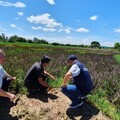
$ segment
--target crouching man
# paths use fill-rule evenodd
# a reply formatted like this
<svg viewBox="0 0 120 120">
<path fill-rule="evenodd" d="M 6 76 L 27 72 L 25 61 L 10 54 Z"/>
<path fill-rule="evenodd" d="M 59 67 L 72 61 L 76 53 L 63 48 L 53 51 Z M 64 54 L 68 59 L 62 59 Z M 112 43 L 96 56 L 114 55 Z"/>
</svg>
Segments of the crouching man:
<svg viewBox="0 0 120 120">
<path fill-rule="evenodd" d="M 82 105 L 83 104 L 83 100 L 87 94 L 88 95 L 90 93 L 93 87 L 93 83 L 92 83 L 90 75 L 88 70 L 82 63 L 78 61 L 76 56 L 74 55 L 70 55 L 67 60 L 68 65 L 71 66 L 70 70 L 65 74 L 63 82 L 61 89 L 62 93 L 66 95 L 72 102 L 69 106 L 71 107 L 69 108 L 77 108 L 77 107 Z M 69 79 L 70 80 L 72 80 L 73 84 L 68 84 Z"/>
<path fill-rule="evenodd" d="M 9 84 L 10 86 L 11 81 L 16 79 L 16 77 L 13 77 L 8 74 L 3 68 L 1 64 L 3 64 L 5 61 L 5 55 L 4 50 L 0 49 L 0 97 L 5 97 L 10 99 L 10 101 L 14 101 L 13 100 L 15 97 L 15 95 L 11 93 L 8 92 Z"/>
<path fill-rule="evenodd" d="M 41 60 L 42 61 L 38 61 L 34 63 L 28 71 L 25 78 L 25 85 L 27 88 L 29 93 L 32 94 L 30 93 L 40 92 L 44 93 L 48 91 L 46 90 L 50 90 L 53 88 L 45 81 L 47 76 L 52 77 L 50 78 L 55 79 L 54 77 L 44 70 L 44 68 L 45 68 L 49 65 L 50 61 L 50 57 L 48 56 L 43 56 Z"/>
</svg>

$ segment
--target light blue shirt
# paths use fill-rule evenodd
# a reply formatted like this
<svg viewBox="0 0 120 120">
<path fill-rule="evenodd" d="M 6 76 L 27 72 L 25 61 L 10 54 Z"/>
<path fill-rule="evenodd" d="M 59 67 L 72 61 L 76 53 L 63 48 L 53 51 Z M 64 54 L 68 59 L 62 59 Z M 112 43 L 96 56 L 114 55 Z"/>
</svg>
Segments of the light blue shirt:
<svg viewBox="0 0 120 120">
<path fill-rule="evenodd" d="M 3 79 L 4 76 L 6 76 L 6 72 L 0 64 L 0 89 L 2 87 Z"/>
</svg>

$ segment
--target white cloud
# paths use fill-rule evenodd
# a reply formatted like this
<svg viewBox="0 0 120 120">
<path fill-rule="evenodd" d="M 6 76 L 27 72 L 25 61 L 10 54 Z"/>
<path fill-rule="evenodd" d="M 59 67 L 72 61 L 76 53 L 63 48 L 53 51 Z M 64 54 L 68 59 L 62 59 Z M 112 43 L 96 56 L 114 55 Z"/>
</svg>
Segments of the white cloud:
<svg viewBox="0 0 120 120">
<path fill-rule="evenodd" d="M 49 18 L 52 16 L 50 14 L 46 13 L 45 14 L 34 16 L 33 15 L 26 19 L 29 21 L 29 22 L 39 24 L 45 25 L 45 27 L 55 27 L 60 26 L 63 24 L 61 23 L 56 22 L 53 18 Z"/>
<path fill-rule="evenodd" d="M 102 46 L 106 46 L 113 47 L 114 45 L 114 43 L 112 42 L 104 42 L 103 41 Z"/>
<path fill-rule="evenodd" d="M 66 34 L 67 33 L 70 33 L 70 29 L 65 29 Z"/>
<path fill-rule="evenodd" d="M 68 39 L 72 39 L 72 37 L 70 36 L 65 37 Z"/>
<path fill-rule="evenodd" d="M 34 27 L 33 25 L 32 29 L 37 30 L 41 30 L 43 28 L 41 27 Z"/>
<path fill-rule="evenodd" d="M 60 32 L 70 33 L 72 29 L 71 27 L 66 27 L 68 28 L 62 28 L 57 31 Z"/>
<path fill-rule="evenodd" d="M 16 13 L 20 16 L 23 16 L 23 12 L 18 12 Z"/>
<path fill-rule="evenodd" d="M 80 39 L 79 44 L 90 45 L 91 44 L 91 40 L 86 38 L 85 40 L 85 38 L 81 40 Z"/>
<path fill-rule="evenodd" d="M 11 24 L 10 26 L 16 28 L 17 26 L 15 24 Z"/>
<path fill-rule="evenodd" d="M 72 36 L 69 36 L 65 37 L 57 38 L 55 39 L 60 41 L 57 41 L 57 42 L 65 44 L 69 44 L 78 45 L 84 44 L 85 45 L 90 45 L 91 43 L 92 42 L 88 39 L 82 38 L 77 38 Z M 48 39 L 49 39 L 49 38 L 48 37 Z"/>
<path fill-rule="evenodd" d="M 15 28 L 21 31 L 22 31 L 22 29 L 14 24 L 11 24 L 10 27 Z"/>
<path fill-rule="evenodd" d="M 56 29 L 54 28 L 43 28 L 42 30 L 45 32 L 49 31 L 52 32 L 56 31 Z"/>
<path fill-rule="evenodd" d="M 60 32 L 70 33 L 70 30 L 68 29 L 62 29 L 64 28 L 60 29 L 57 31 Z"/>
<path fill-rule="evenodd" d="M 91 15 L 90 20 L 92 20 L 94 21 L 98 19 L 98 16 L 96 15 L 92 16 Z"/>
<path fill-rule="evenodd" d="M 119 33 L 120 33 L 120 26 L 119 28 L 117 28 L 113 31 Z"/>
<path fill-rule="evenodd" d="M 33 25 L 32 29 L 37 30 L 44 30 L 42 31 L 46 32 L 48 31 L 53 32 L 57 30 L 54 28 L 49 28 L 43 27 L 45 28 L 41 27 L 34 27 Z"/>
<path fill-rule="evenodd" d="M 22 8 L 27 6 L 23 3 L 19 2 L 18 2 L 14 4 L 12 4 L 16 7 L 22 7 Z"/>
<path fill-rule="evenodd" d="M 55 1 L 53 0 L 47 0 L 47 1 L 50 5 L 54 5 L 55 3 Z"/>
<path fill-rule="evenodd" d="M 89 32 L 89 30 L 85 28 L 81 28 L 83 27 L 77 29 L 74 31 L 79 32 Z"/>
<path fill-rule="evenodd" d="M 3 6 L 12 6 L 22 8 L 26 7 L 26 5 L 24 3 L 20 2 L 12 3 L 4 1 L 0 1 L 0 5 Z"/>
</svg>

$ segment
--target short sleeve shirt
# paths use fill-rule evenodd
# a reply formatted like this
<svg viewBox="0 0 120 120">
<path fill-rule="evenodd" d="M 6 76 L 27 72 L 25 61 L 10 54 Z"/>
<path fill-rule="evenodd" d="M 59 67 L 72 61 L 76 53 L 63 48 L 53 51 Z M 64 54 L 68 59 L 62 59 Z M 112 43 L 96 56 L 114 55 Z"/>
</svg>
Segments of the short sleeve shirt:
<svg viewBox="0 0 120 120">
<path fill-rule="evenodd" d="M 42 78 L 44 74 L 44 68 L 42 67 L 40 62 L 36 62 L 28 71 L 26 75 L 25 80 L 28 81 L 37 82 L 38 80 L 38 78 Z"/>
<path fill-rule="evenodd" d="M 2 87 L 3 79 L 3 78 L 6 74 L 6 72 L 0 64 L 0 89 Z"/>
<path fill-rule="evenodd" d="M 79 65 L 73 64 L 69 71 L 70 72 L 72 73 L 73 77 L 75 77 L 79 75 L 80 73 L 80 68 L 77 66 Z"/>
</svg>

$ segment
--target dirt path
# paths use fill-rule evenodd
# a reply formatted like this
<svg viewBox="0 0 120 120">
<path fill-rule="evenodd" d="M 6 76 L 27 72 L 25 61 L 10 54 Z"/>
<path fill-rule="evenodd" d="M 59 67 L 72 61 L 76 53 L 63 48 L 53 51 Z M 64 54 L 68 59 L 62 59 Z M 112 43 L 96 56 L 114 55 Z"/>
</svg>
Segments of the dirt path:
<svg viewBox="0 0 120 120">
<path fill-rule="evenodd" d="M 2 100 L 2 103 L 0 105 L 0 120 L 110 120 L 109 118 L 102 114 L 103 113 L 89 103 L 85 102 L 84 103 L 83 105 L 76 109 L 69 109 L 68 107 L 69 99 L 60 92 L 60 89 L 54 89 L 47 94 L 49 95 L 42 95 L 44 94 L 34 96 L 34 98 L 23 95 L 19 97 L 19 98 L 16 102 L 16 104 L 10 103 L 11 102 L 5 103 Z"/>
</svg>

